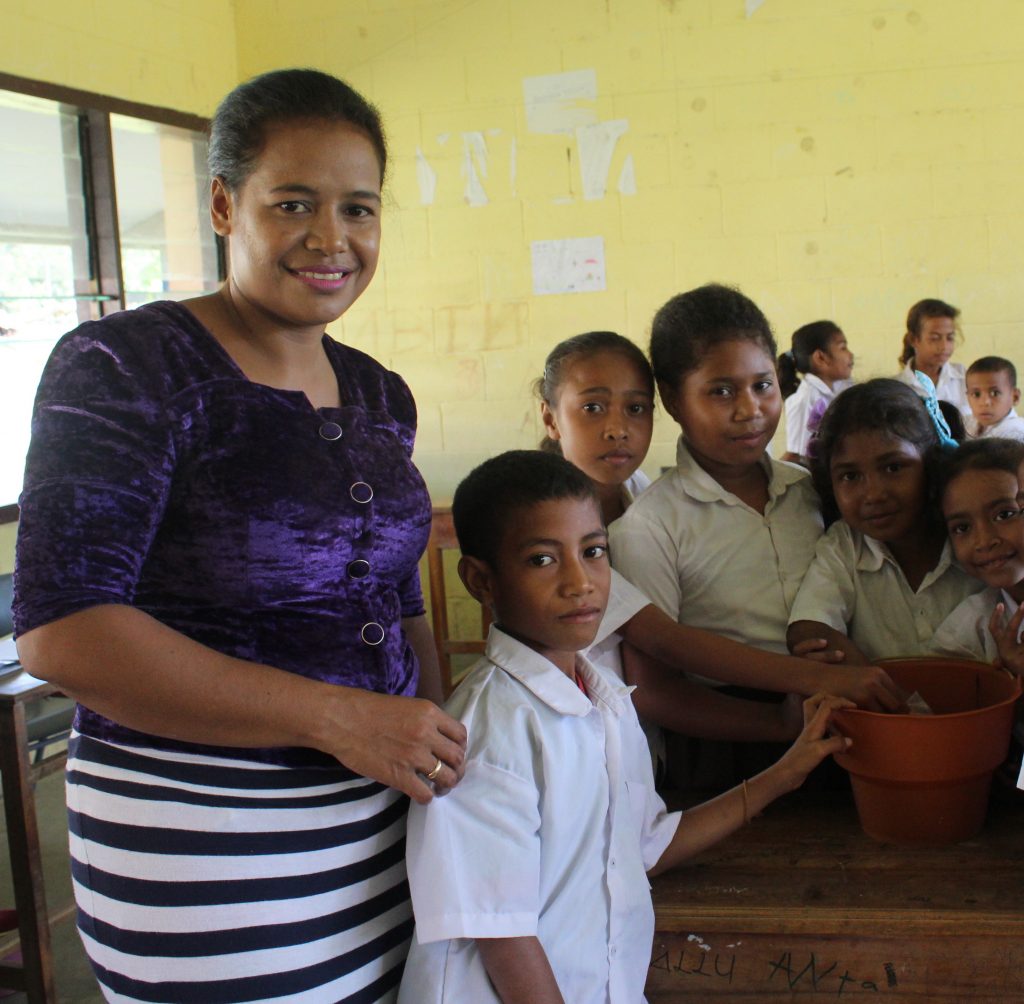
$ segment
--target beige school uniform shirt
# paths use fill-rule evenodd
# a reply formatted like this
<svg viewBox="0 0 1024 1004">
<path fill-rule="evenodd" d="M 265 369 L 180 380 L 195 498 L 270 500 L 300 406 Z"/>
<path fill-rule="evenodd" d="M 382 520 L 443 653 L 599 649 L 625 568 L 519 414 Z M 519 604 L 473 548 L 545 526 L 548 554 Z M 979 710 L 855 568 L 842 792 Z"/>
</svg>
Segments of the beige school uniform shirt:
<svg viewBox="0 0 1024 1004">
<path fill-rule="evenodd" d="M 790 622 L 806 620 L 825 624 L 848 636 L 869 659 L 930 654 L 936 629 L 963 600 L 982 589 L 982 584 L 968 575 L 954 560 L 948 539 L 937 564 L 914 591 L 886 546 L 840 521 L 833 524 L 818 543 L 815 557 L 804 579 L 790 615 Z"/>
<path fill-rule="evenodd" d="M 762 515 L 722 487 L 696 463 L 682 437 L 677 445 L 677 465 L 646 490 L 610 529 L 612 565 L 656 605 L 680 623 L 708 630 L 742 643 L 785 654 L 785 634 L 790 610 L 822 530 L 818 501 L 806 470 L 764 456 L 762 461 L 768 480 L 769 500 Z"/>
</svg>

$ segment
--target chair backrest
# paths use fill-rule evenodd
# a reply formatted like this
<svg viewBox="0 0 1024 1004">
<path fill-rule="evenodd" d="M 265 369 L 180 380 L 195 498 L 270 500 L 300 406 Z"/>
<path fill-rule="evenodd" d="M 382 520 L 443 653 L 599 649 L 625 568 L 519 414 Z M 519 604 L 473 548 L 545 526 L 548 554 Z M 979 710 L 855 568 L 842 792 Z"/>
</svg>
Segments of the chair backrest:
<svg viewBox="0 0 1024 1004">
<path fill-rule="evenodd" d="M 13 573 L 0 574 L 0 637 L 13 632 L 12 604 L 13 598 Z"/>
<path fill-rule="evenodd" d="M 448 612 L 448 594 L 446 589 L 443 554 L 447 550 L 458 550 L 458 543 L 454 528 L 450 506 L 433 507 L 431 531 L 427 548 L 427 558 L 431 604 L 432 624 L 445 698 L 452 692 L 453 684 L 452 655 L 467 654 L 482 654 L 485 650 L 485 640 L 490 620 L 488 611 L 481 607 L 480 636 L 477 640 L 451 639 Z"/>
</svg>

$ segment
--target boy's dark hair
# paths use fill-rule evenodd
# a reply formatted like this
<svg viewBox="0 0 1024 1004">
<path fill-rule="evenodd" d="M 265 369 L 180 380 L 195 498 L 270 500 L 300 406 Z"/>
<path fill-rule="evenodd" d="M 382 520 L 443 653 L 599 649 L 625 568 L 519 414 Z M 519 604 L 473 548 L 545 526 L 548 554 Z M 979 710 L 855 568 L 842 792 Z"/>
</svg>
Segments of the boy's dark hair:
<svg viewBox="0 0 1024 1004">
<path fill-rule="evenodd" d="M 514 511 L 543 502 L 568 498 L 597 500 L 594 488 L 589 478 L 570 462 L 559 456 L 534 450 L 515 450 L 503 453 L 484 462 L 470 472 L 457 488 L 452 503 L 453 522 L 462 554 L 480 559 L 493 567 L 510 516 Z"/>
<path fill-rule="evenodd" d="M 835 334 L 842 334 L 841 330 L 833 321 L 822 320 L 803 325 L 793 333 L 790 352 L 783 353 L 778 357 L 777 364 L 780 390 L 784 398 L 788 398 L 798 389 L 800 382 L 798 374 L 811 372 L 811 358 L 815 351 L 820 350 L 828 354 L 831 341 Z"/>
<path fill-rule="evenodd" d="M 1024 458 L 1024 443 L 1006 438 L 991 437 L 966 442 L 956 450 L 943 454 L 938 462 L 935 479 L 937 496 L 940 502 L 950 482 L 960 475 L 970 470 L 987 471 L 1004 471 L 1017 477 Z"/>
<path fill-rule="evenodd" d="M 1015 366 L 1010 360 L 995 356 L 985 356 L 972 363 L 966 372 L 968 376 L 975 373 L 990 373 L 1007 372 L 1011 388 L 1015 389 L 1017 385 L 1017 374 Z"/>
<path fill-rule="evenodd" d="M 935 425 L 923 401 L 911 387 L 895 379 L 877 378 L 849 388 L 834 398 L 824 413 L 818 428 L 811 465 L 812 478 L 822 502 L 823 515 L 829 523 L 840 517 L 831 482 L 831 459 L 846 436 L 860 432 L 877 432 L 915 444 L 930 467 L 932 455 L 937 452 L 940 442 Z"/>
<path fill-rule="evenodd" d="M 612 331 L 591 331 L 568 338 L 557 344 L 547 356 L 542 375 L 534 382 L 533 389 L 538 398 L 552 408 L 556 406 L 559 389 L 565 377 L 565 372 L 569 364 L 577 359 L 586 359 L 603 352 L 618 353 L 636 365 L 643 375 L 653 399 L 654 380 L 650 364 L 640 348 L 626 337 Z M 561 444 L 545 435 L 540 444 L 540 450 L 561 456 Z"/>
<path fill-rule="evenodd" d="M 653 320 L 650 343 L 650 357 L 656 380 L 677 389 L 683 377 L 700 366 L 702 358 L 714 345 L 733 340 L 748 340 L 760 345 L 774 362 L 777 354 L 777 347 L 768 321 L 756 304 L 737 289 L 718 284 L 709 284 L 674 296 L 659 309 Z"/>
<path fill-rule="evenodd" d="M 347 84 L 330 75 L 314 69 L 284 69 L 261 74 L 237 86 L 222 100 L 211 121 L 208 154 L 208 165 L 211 177 L 220 177 L 229 191 L 236 192 L 250 175 L 262 150 L 268 128 L 277 124 L 323 120 L 349 123 L 363 130 L 375 149 L 383 181 L 387 160 L 387 146 L 379 113 L 376 108 Z"/>
<path fill-rule="evenodd" d="M 909 362 L 914 356 L 913 340 L 920 335 L 924 320 L 930 318 L 946 317 L 953 320 L 956 333 L 959 338 L 960 332 L 958 320 L 960 313 L 959 309 L 941 300 L 932 298 L 926 298 L 916 303 L 909 309 L 899 362 L 901 366 Z"/>
</svg>

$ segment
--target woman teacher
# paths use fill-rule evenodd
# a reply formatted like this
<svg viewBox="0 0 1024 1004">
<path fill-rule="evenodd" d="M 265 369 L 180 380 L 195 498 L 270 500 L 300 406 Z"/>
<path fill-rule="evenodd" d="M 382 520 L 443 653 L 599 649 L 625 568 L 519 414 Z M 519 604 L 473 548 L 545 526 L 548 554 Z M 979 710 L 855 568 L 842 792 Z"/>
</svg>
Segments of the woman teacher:
<svg viewBox="0 0 1024 1004">
<path fill-rule="evenodd" d="M 416 414 L 405 382 L 367 356 L 325 336 L 325 325 L 342 315 L 368 286 L 377 265 L 386 149 L 378 113 L 347 85 L 315 70 L 268 72 L 238 87 L 221 104 L 210 127 L 211 221 L 229 247 L 229 278 L 217 293 L 180 303 L 156 303 L 79 326 L 56 347 L 39 387 L 19 525 L 15 612 L 19 651 L 26 669 L 71 694 L 79 704 L 67 768 L 72 863 L 82 939 L 106 996 L 117 1001 L 393 1000 L 412 927 L 403 863 L 406 794 L 422 802 L 459 781 L 463 767 L 465 730 L 424 696 L 440 698 L 437 671 L 416 568 L 429 533 L 431 504 L 411 458 Z"/>
</svg>

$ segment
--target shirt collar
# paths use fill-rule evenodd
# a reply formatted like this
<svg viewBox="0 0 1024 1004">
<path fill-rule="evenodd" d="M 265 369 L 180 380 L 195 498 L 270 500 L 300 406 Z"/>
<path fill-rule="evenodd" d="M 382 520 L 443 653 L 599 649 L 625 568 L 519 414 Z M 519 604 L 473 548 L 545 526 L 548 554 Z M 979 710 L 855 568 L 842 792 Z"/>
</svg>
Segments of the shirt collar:
<svg viewBox="0 0 1024 1004">
<path fill-rule="evenodd" d="M 558 669 L 552 662 L 492 624 L 487 638 L 486 657 L 518 681 L 541 701 L 560 714 L 583 717 L 590 713 L 596 704 L 604 704 L 616 717 L 622 714 L 633 688 L 611 680 L 601 673 L 584 656 L 577 654 L 576 665 L 591 698 L 584 695 L 575 682 Z"/>
<path fill-rule="evenodd" d="M 830 398 L 835 395 L 835 390 L 822 380 L 812 373 L 806 373 L 801 380 L 820 393 Z"/>
<path fill-rule="evenodd" d="M 681 435 L 677 443 L 677 472 L 683 491 L 695 500 L 705 502 L 721 501 L 729 504 L 744 505 L 735 495 L 724 488 L 696 462 L 685 441 L 685 437 Z M 806 470 L 791 464 L 773 463 L 766 452 L 759 461 L 768 479 L 769 500 L 773 501 L 785 492 L 789 486 L 807 477 Z"/>
<path fill-rule="evenodd" d="M 856 565 L 859 570 L 872 572 L 880 570 L 885 561 L 899 568 L 887 545 L 857 531 L 853 531 L 854 536 L 859 542 Z M 924 588 L 941 577 L 954 562 L 950 541 L 947 539 L 944 543 L 939 559 L 935 566 L 923 579 L 920 588 Z"/>
<path fill-rule="evenodd" d="M 1012 408 L 1001 420 L 991 427 L 990 435 L 1007 427 L 1012 426 L 1021 419 Z M 975 419 L 975 425 L 977 424 Z"/>
</svg>

